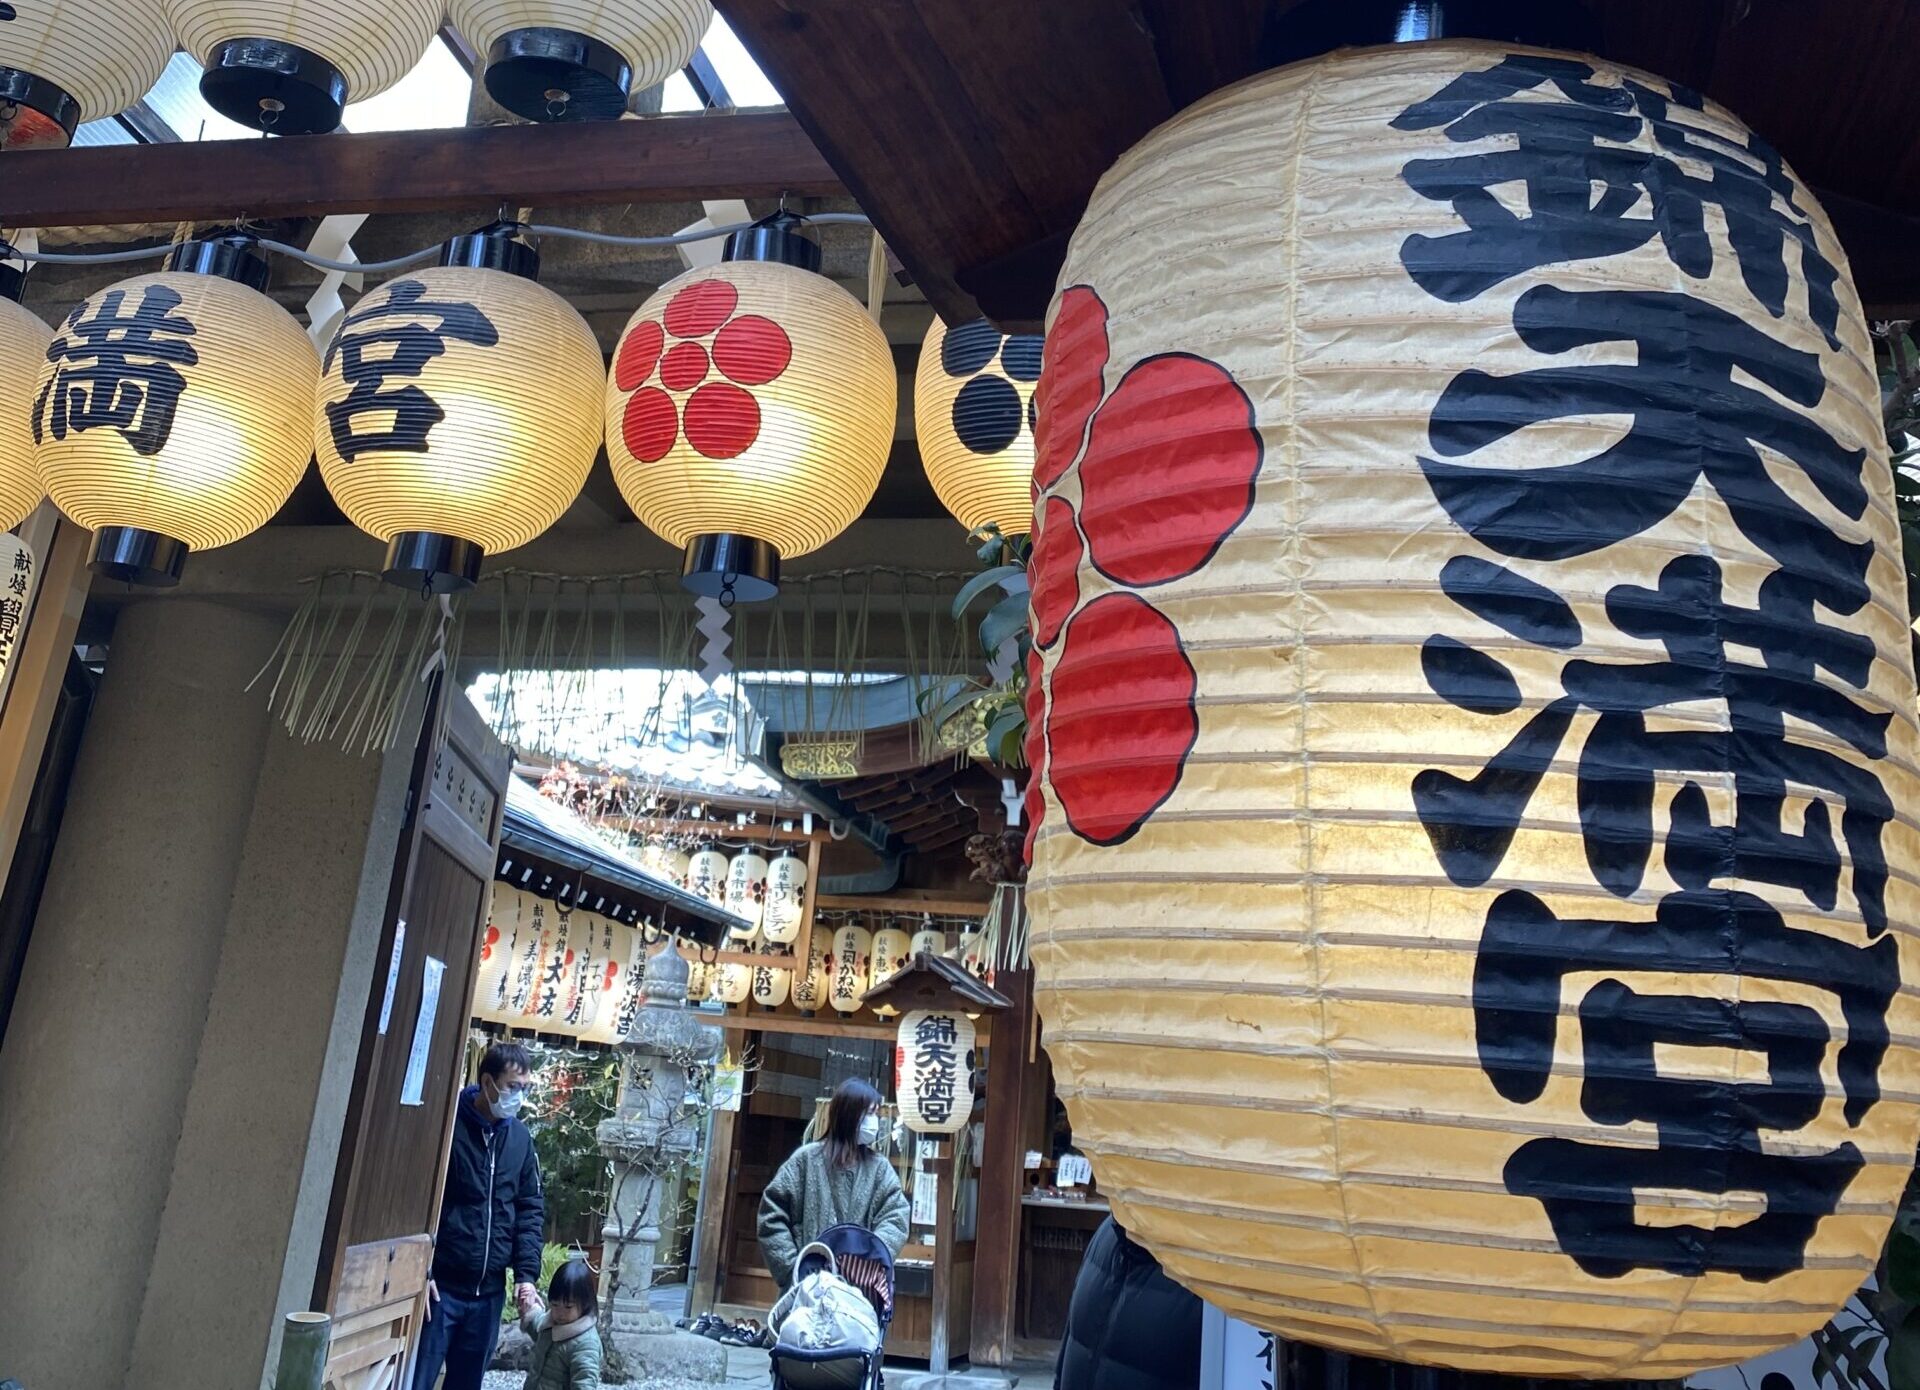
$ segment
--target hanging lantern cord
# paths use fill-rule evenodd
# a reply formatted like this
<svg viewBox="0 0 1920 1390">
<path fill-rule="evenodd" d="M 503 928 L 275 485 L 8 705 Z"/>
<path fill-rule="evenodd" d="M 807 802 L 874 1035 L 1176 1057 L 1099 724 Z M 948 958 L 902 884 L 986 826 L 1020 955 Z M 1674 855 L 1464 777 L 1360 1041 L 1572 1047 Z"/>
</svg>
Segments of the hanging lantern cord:
<svg viewBox="0 0 1920 1390">
<path fill-rule="evenodd" d="M 659 236 L 624 236 L 556 225 L 523 225 L 522 230 L 531 235 L 580 240 L 598 244 L 638 248 L 679 246 L 728 236 L 756 225 L 746 222 Z M 257 247 L 319 269 L 347 274 L 379 274 L 399 271 L 441 255 L 441 243 L 382 262 L 345 262 L 319 256 L 303 248 L 272 239 L 259 238 Z M 121 263 L 163 257 L 173 249 L 172 242 L 120 251 L 87 253 L 24 251 L 0 236 L 0 259 L 16 259 L 37 263 L 88 265 Z M 870 219 L 859 213 L 819 213 L 806 219 L 814 224 L 871 227 Z M 0 118 L 11 119 L 10 103 L 0 102 Z"/>
</svg>

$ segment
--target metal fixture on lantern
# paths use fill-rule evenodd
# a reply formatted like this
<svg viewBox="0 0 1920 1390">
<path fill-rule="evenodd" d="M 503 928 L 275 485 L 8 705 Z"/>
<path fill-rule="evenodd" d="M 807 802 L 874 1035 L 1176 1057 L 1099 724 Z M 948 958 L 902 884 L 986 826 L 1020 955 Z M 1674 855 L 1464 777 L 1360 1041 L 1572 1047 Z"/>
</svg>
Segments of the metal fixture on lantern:
<svg viewBox="0 0 1920 1390">
<path fill-rule="evenodd" d="M 897 383 L 891 352 L 879 328 L 851 295 L 818 273 L 821 248 L 804 233 L 804 219 L 783 210 L 730 237 L 722 263 L 689 272 L 662 287 L 631 318 L 614 358 L 605 396 L 609 459 L 621 492 L 644 525 L 684 549 L 682 584 L 693 594 L 727 603 L 765 601 L 777 594 L 781 562 L 824 545 L 858 518 L 877 486 L 893 439 Z"/>
<path fill-rule="evenodd" d="M 66 147 L 81 122 L 112 117 L 137 103 L 159 80 L 174 49 L 173 35 L 159 0 L 12 0 L 0 5 L 0 150 Z"/>
<path fill-rule="evenodd" d="M 626 111 L 629 95 L 663 82 L 690 62 L 714 15 L 707 0 L 452 0 L 451 23 L 486 60 L 484 79 L 490 97 L 512 113 L 533 121 L 616 120 Z"/>
<path fill-rule="evenodd" d="M 164 270 L 117 283 L 87 298 L 68 315 L 45 352 L 30 412 L 40 484 L 68 518 L 94 531 L 91 565 L 96 573 L 135 583 L 167 587 L 178 582 L 188 552 L 230 544 L 264 525 L 289 497 L 309 461 L 307 422 L 320 363 L 300 324 L 265 294 L 269 267 L 252 236 L 236 233 L 178 244 L 169 255 Z"/>
<path fill-rule="evenodd" d="M 477 581 L 483 557 L 525 545 L 557 521 L 583 487 L 600 445 L 601 354 L 589 325 L 564 299 L 536 283 L 540 256 L 512 224 L 498 223 L 444 244 L 438 267 L 404 273 L 362 298 L 345 318 L 329 349 L 311 432 L 321 472 L 331 494 L 354 524 L 388 544 L 384 577 L 401 586 L 437 594 L 461 591 Z M 538 373 L 539 390 L 527 390 L 528 373 Z"/>
<path fill-rule="evenodd" d="M 303 0 L 296 4 L 263 5 L 256 0 L 168 0 L 168 12 L 183 48 L 202 61 L 201 95 L 217 112 L 240 124 L 278 134 L 317 134 L 337 129 L 349 100 L 364 100 L 396 85 L 411 72 L 434 41 L 445 10 L 441 0 L 388 0 L 377 6 L 354 0 Z"/>
</svg>

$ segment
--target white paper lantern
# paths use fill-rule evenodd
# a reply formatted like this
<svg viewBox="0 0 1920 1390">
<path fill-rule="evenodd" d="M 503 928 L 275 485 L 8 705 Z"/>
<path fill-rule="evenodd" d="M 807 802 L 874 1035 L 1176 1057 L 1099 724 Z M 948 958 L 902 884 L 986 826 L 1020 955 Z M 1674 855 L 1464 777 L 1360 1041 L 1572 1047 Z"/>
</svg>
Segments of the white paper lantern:
<svg viewBox="0 0 1920 1390">
<path fill-rule="evenodd" d="M 828 1000 L 833 1008 L 845 1015 L 859 1011 L 868 987 L 872 948 L 872 934 L 865 928 L 849 924 L 841 927 L 832 935 L 832 955 L 829 966 Z"/>
<path fill-rule="evenodd" d="M 575 926 L 584 929 L 584 916 L 546 903 L 541 915 L 545 924 L 536 979 L 524 1005 L 520 1025 L 539 1032 L 561 1033 L 566 1031 L 565 1018 L 577 989 Z"/>
<path fill-rule="evenodd" d="M 734 1006 L 745 1004 L 751 995 L 753 984 L 753 968 L 747 965 L 723 963 L 713 967 L 713 997 L 727 1005 Z"/>
<path fill-rule="evenodd" d="M 652 841 L 647 844 L 641 854 L 641 866 L 648 873 L 672 885 L 684 888 L 687 883 L 691 856 L 661 841 Z"/>
<path fill-rule="evenodd" d="M 697 1004 L 707 1000 L 712 996 L 714 981 L 712 968 L 696 956 L 688 957 L 689 972 L 688 999 L 690 1003 Z"/>
<path fill-rule="evenodd" d="M 166 0 L 169 16 L 183 48 L 204 64 L 201 93 L 210 106 L 237 123 L 281 134 L 314 134 L 335 130 L 349 101 L 362 101 L 389 89 L 411 73 L 435 40 L 444 12 L 442 0 L 385 0 L 374 6 L 359 0 Z"/>
<path fill-rule="evenodd" d="M 916 435 L 923 464 L 940 502 L 970 531 L 991 524 L 1006 536 L 1028 534 L 1032 524 L 1032 481 L 1034 458 L 1034 393 L 1041 369 L 1042 335 L 1003 335 L 983 318 L 949 330 L 937 316 L 924 339 L 915 378 Z"/>
<path fill-rule="evenodd" d="M 912 947 L 912 937 L 896 926 L 890 925 L 873 933 L 869 971 L 869 989 L 876 987 L 889 978 L 906 963 Z M 876 1008 L 876 1014 L 883 1018 L 891 1017 L 898 1013 L 897 1009 L 884 1005 Z"/>
<path fill-rule="evenodd" d="M 307 467 L 309 451 L 305 430 L 320 366 L 310 340 L 294 318 L 265 294 L 267 263 L 238 239 L 184 243 L 171 254 L 170 269 L 122 281 L 89 297 L 71 311 L 45 351 L 31 416 L 40 481 L 59 508 L 77 524 L 95 531 L 91 565 L 112 578 L 157 585 L 176 584 L 188 553 L 230 544 L 264 525 L 285 502 Z"/>
<path fill-rule="evenodd" d="M 644 936 L 639 930 L 622 923 L 610 922 L 612 941 L 604 966 L 598 1005 L 593 1023 L 583 1035 L 583 1040 L 610 1045 L 623 1040 L 642 1001 L 641 988 L 647 952 Z"/>
<path fill-rule="evenodd" d="M 508 974 L 501 993 L 493 998 L 491 1019 L 516 1027 L 525 1027 L 542 982 L 543 968 L 555 923 L 552 904 L 531 894 L 502 886 L 499 891 L 518 893 L 519 901 L 512 918 L 513 928 L 509 939 Z"/>
<path fill-rule="evenodd" d="M 689 861 L 685 883 L 687 891 L 719 907 L 725 907 L 729 866 L 726 855 L 717 849 L 708 846 L 693 854 Z"/>
<path fill-rule="evenodd" d="M 45 496 L 37 465 L 32 423 L 36 383 L 53 336 L 52 329 L 37 316 L 13 300 L 0 296 L 0 530 L 11 530 L 29 515 Z"/>
<path fill-rule="evenodd" d="M 137 103 L 159 80 L 174 49 L 172 32 L 159 0 L 6 0 L 6 22 L 0 24 L 0 151 L 66 147 L 80 122 L 110 118 Z"/>
<path fill-rule="evenodd" d="M 806 862 L 785 851 L 770 864 L 767 875 L 765 904 L 762 919 L 762 930 L 766 940 L 779 944 L 791 944 L 797 940 L 805 918 L 805 900 L 807 881 Z"/>
<path fill-rule="evenodd" d="M 747 925 L 731 927 L 730 934 L 737 940 L 752 940 L 759 934 L 764 904 L 769 865 L 762 856 L 750 850 L 735 855 L 729 862 L 724 906 L 728 912 L 743 919 Z"/>
<path fill-rule="evenodd" d="M 858 518 L 876 489 L 894 438 L 897 376 L 885 337 L 860 305 L 832 280 L 793 265 L 743 259 L 694 270 L 665 285 L 634 314 L 615 355 L 605 391 L 608 454 L 621 493 L 648 529 L 686 550 L 685 583 L 701 594 L 727 587 L 744 602 L 770 598 L 777 588 L 779 562 L 820 548 Z"/>
<path fill-rule="evenodd" d="M 769 956 L 764 963 L 757 963 L 753 968 L 752 997 L 755 1004 L 771 1009 L 777 1008 L 788 1000 L 792 988 L 793 972 L 790 964 L 779 964 L 783 960 L 791 962 L 791 956 L 779 957 Z"/>
<path fill-rule="evenodd" d="M 1792 1343 L 1827 1321 L 1873 1268 L 1910 1171 L 1920 1119 L 1919 745 L 1900 540 L 1870 336 L 1837 239 L 1809 189 L 1729 112 L 1657 77 L 1579 56 L 1447 41 L 1348 51 L 1266 73 L 1190 106 L 1120 159 L 1100 183 L 1068 250 L 1050 320 L 1040 392 L 1032 757 L 1042 809 L 1029 890 L 1036 996 L 1059 1090 L 1118 1221 L 1188 1288 L 1258 1327 L 1357 1353 L 1508 1375 L 1674 1380 Z"/>
<path fill-rule="evenodd" d="M 944 956 L 948 951 L 947 935 L 943 930 L 927 927 L 915 932 L 911 944 L 911 952 L 916 955 Z"/>
<path fill-rule="evenodd" d="M 483 934 L 473 1004 L 473 1016 L 485 1021 L 504 1022 L 508 1018 L 514 967 L 523 945 L 523 935 L 534 931 L 530 911 L 531 895 L 502 883 L 494 883 L 492 890 L 488 923 Z"/>
<path fill-rule="evenodd" d="M 576 912 L 574 981 L 562 1016 L 563 1032 L 586 1041 L 600 1029 L 603 1016 L 612 1017 L 619 1003 L 618 988 L 632 949 L 624 934 L 628 929 L 599 914 Z"/>
<path fill-rule="evenodd" d="M 714 18 L 709 0 L 451 0 L 451 20 L 463 37 L 484 57 L 486 90 L 499 105 L 529 120 L 616 120 L 625 113 L 630 93 L 654 87 L 687 66 Z"/>
<path fill-rule="evenodd" d="M 943 1010 L 910 1010 L 900 1017 L 896 1057 L 898 1068 L 896 1096 L 901 1118 L 908 1128 L 917 1134 L 952 1134 L 964 1129 L 972 1114 L 975 1025 L 963 1012 Z"/>
<path fill-rule="evenodd" d="M 790 996 L 798 1009 L 810 1014 L 827 1005 L 830 997 L 830 971 L 833 954 L 833 939 L 829 933 L 816 929 L 811 938 L 806 969 L 793 980 Z"/>
<path fill-rule="evenodd" d="M 523 546 L 551 527 L 579 495 L 601 445 L 596 403 L 603 383 L 600 350 L 591 328 L 565 300 L 535 282 L 539 256 L 502 228 L 449 241 L 440 266 L 405 272 L 368 293 L 349 310 L 326 353 L 324 378 L 311 414 L 313 447 L 328 491 L 355 526 L 388 544 L 385 577 L 406 587 L 452 593 L 476 581 L 483 557 Z"/>
</svg>

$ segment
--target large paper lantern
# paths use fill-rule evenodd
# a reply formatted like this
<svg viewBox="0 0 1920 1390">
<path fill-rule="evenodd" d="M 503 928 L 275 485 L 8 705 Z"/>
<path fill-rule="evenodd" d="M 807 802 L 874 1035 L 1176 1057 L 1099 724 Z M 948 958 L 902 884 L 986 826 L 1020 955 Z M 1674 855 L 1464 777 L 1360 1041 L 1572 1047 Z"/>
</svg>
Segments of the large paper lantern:
<svg viewBox="0 0 1920 1390">
<path fill-rule="evenodd" d="M 66 147 L 80 122 L 111 117 L 134 105 L 159 81 L 174 50 L 173 37 L 160 0 L 7 0 L 0 11 L 0 150 Z"/>
<path fill-rule="evenodd" d="M 791 988 L 791 997 L 796 1008 L 809 1015 L 828 1005 L 830 995 L 833 942 L 832 935 L 823 930 L 816 930 L 811 936 L 804 970 L 796 969 Z"/>
<path fill-rule="evenodd" d="M 72 309 L 45 352 L 30 416 L 41 483 L 68 518 L 94 531 L 92 568 L 113 578 L 159 585 L 177 583 L 188 552 L 230 544 L 264 525 L 289 497 L 309 461 L 308 420 L 319 363 L 300 324 L 264 294 L 267 264 L 243 239 L 185 242 L 171 253 L 165 270 L 120 282 L 91 296 Z"/>
<path fill-rule="evenodd" d="M 474 583 L 483 557 L 522 546 L 549 528 L 578 496 L 598 452 L 601 357 L 593 332 L 568 302 L 534 282 L 539 256 L 500 228 L 447 242 L 440 266 L 405 273 L 368 294 L 347 314 L 328 350 L 311 432 L 320 469 L 332 496 L 355 526 L 388 543 L 386 577 L 405 586 L 449 593 Z"/>
<path fill-rule="evenodd" d="M 766 895 L 762 917 L 762 933 L 768 941 L 779 944 L 790 944 L 797 940 L 805 918 L 805 896 L 808 874 L 805 862 L 792 854 L 783 852 L 769 867 L 766 880 Z"/>
<path fill-rule="evenodd" d="M 763 601 L 776 591 L 780 561 L 814 551 L 858 518 L 876 489 L 893 441 L 897 385 L 891 354 L 883 333 L 850 294 L 812 270 L 774 260 L 732 259 L 671 280 L 639 308 L 624 332 L 605 388 L 608 457 L 622 494 L 644 525 L 685 551 L 684 581 L 695 593 Z M 769 227 L 764 241 L 787 249 L 817 246 Z"/>
<path fill-rule="evenodd" d="M 26 518 L 45 495 L 39 474 L 32 431 L 33 404 L 38 376 L 54 333 L 46 323 L 14 300 L 0 296 L 0 529 L 10 530 Z"/>
<path fill-rule="evenodd" d="M 1920 754 L 1898 535 L 1869 336 L 1828 219 L 1776 154 L 1725 111 L 1660 79 L 1583 58 L 1468 43 L 1342 51 L 1217 92 L 1150 135 L 1104 177 L 1070 246 L 1050 316 L 1040 412 L 1032 760 L 1044 799 L 1029 891 L 1037 997 L 1062 1097 L 1119 1221 L 1189 1288 L 1260 1327 L 1353 1352 L 1509 1374 L 1662 1379 L 1751 1358 L 1818 1328 L 1872 1269 L 1912 1162 L 1920 1116 L 1915 861 Z"/>
<path fill-rule="evenodd" d="M 965 1127 L 972 1113 L 975 1025 L 965 1013 L 949 1010 L 910 1010 L 900 1017 L 896 1058 L 898 1069 L 896 1093 L 901 1120 L 917 1134 L 954 1134 Z"/>
<path fill-rule="evenodd" d="M 768 867 L 767 859 L 748 849 L 736 855 L 728 863 L 724 905 L 728 912 L 742 919 L 745 925 L 730 927 L 730 935 L 736 939 L 753 939 L 759 935 L 765 898 Z"/>
<path fill-rule="evenodd" d="M 828 1001 L 834 1010 L 845 1014 L 858 1012 L 868 988 L 873 936 L 867 929 L 851 924 L 841 926 L 833 935 L 828 977 Z"/>
<path fill-rule="evenodd" d="M 641 986 L 647 955 L 646 943 L 641 932 L 630 926 L 608 920 L 612 943 L 601 965 L 601 983 L 597 1008 L 592 1024 L 582 1035 L 584 1041 L 613 1045 L 623 1040 L 642 1001 Z"/>
<path fill-rule="evenodd" d="M 348 101 L 365 100 L 396 85 L 414 69 L 435 39 L 444 14 L 444 0 L 384 0 L 376 6 L 360 0 L 167 0 L 168 11 L 183 48 L 205 65 L 199 89 L 208 104 L 234 122 L 279 134 L 319 134 L 337 129 Z"/>
<path fill-rule="evenodd" d="M 575 917 L 575 958 L 573 984 L 565 1002 L 562 1031 L 581 1039 L 591 1039 L 600 1026 L 602 1014 L 614 1014 L 619 1002 L 618 985 L 630 954 L 630 944 L 618 934 L 629 930 L 598 914 L 576 912 Z"/>
<path fill-rule="evenodd" d="M 453 0 L 449 14 L 456 29 L 486 60 L 484 79 L 490 96 L 504 108 L 532 121 L 617 120 L 625 113 L 630 92 L 657 86 L 689 64 L 714 17 L 709 0 Z"/>
<path fill-rule="evenodd" d="M 940 502 L 970 531 L 992 524 L 1004 535 L 1025 535 L 1031 530 L 1035 408 L 1032 400 L 1041 369 L 1042 335 L 1003 335 L 982 318 L 949 330 L 937 316 L 924 339 L 915 378 L 914 401 L 917 441 L 924 466 Z"/>
<path fill-rule="evenodd" d="M 577 931 L 584 931 L 585 916 L 544 903 L 540 954 L 532 986 L 524 998 L 519 1025 L 547 1034 L 565 1032 L 565 1020 L 577 988 L 576 960 L 578 953 Z"/>
</svg>

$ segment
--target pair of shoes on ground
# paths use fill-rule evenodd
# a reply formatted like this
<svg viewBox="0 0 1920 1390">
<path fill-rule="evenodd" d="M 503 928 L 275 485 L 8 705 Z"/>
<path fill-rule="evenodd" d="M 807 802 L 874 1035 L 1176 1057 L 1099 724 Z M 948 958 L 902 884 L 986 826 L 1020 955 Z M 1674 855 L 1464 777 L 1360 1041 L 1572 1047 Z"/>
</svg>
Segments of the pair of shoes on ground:
<svg viewBox="0 0 1920 1390">
<path fill-rule="evenodd" d="M 704 1314 L 690 1322 L 682 1318 L 677 1325 L 690 1332 L 730 1346 L 771 1348 L 777 1343 L 771 1330 L 750 1319 L 733 1323 L 712 1314 Z"/>
</svg>

